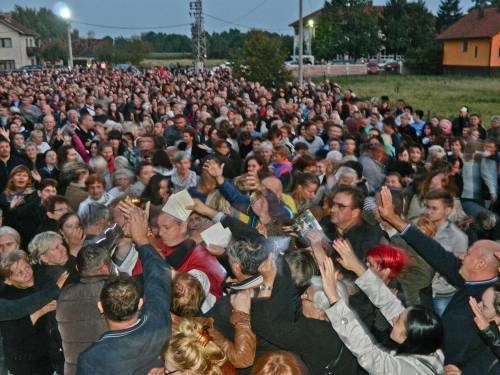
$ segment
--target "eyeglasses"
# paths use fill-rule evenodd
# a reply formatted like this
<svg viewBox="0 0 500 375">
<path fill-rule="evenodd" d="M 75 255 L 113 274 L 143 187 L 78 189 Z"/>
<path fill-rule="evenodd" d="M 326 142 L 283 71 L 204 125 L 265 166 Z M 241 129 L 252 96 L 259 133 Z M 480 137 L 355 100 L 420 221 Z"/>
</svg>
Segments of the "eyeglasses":
<svg viewBox="0 0 500 375">
<path fill-rule="evenodd" d="M 336 202 L 332 202 L 331 204 L 331 208 L 338 208 L 339 210 L 343 210 L 343 209 L 352 207 L 351 205 L 347 205 L 340 203 Z"/>
</svg>

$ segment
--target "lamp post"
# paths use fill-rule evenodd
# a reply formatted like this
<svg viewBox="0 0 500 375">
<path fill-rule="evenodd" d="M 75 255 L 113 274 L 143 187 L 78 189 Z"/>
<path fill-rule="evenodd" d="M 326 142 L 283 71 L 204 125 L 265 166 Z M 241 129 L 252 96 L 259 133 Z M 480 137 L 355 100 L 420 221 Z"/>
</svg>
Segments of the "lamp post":
<svg viewBox="0 0 500 375">
<path fill-rule="evenodd" d="M 71 30 L 71 12 L 69 8 L 65 6 L 60 11 L 60 16 L 68 22 L 67 34 L 68 42 L 68 68 L 71 69 L 73 68 L 73 55 L 72 51 Z"/>
<path fill-rule="evenodd" d="M 304 75 L 303 74 L 303 46 L 304 40 L 303 7 L 303 0 L 299 0 L 299 62 L 298 60 L 299 66 L 299 87 L 302 88 Z"/>
</svg>

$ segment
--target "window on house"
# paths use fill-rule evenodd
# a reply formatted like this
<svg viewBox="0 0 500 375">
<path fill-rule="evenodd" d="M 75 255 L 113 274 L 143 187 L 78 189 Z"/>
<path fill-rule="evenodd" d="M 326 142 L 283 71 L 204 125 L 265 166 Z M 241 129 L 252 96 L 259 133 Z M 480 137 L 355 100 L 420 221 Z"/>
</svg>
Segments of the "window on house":
<svg viewBox="0 0 500 375">
<path fill-rule="evenodd" d="M 474 57 L 477 58 L 478 56 L 478 48 L 476 45 L 474 48 Z"/>
<path fill-rule="evenodd" d="M 12 48 L 12 39 L 10 38 L 0 38 L 0 48 Z"/>
<path fill-rule="evenodd" d="M 462 52 L 465 53 L 467 52 L 468 48 L 468 41 L 466 40 L 464 40 L 462 44 Z"/>
<path fill-rule="evenodd" d="M 7 71 L 15 69 L 15 61 L 13 60 L 0 60 L 0 71 Z"/>
</svg>

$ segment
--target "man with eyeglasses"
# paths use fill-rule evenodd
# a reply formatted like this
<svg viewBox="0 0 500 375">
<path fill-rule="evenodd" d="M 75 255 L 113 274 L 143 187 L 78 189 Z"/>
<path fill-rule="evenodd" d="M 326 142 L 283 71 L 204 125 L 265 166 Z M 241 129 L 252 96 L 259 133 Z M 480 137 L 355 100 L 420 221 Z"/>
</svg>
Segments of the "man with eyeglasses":
<svg viewBox="0 0 500 375">
<path fill-rule="evenodd" d="M 373 246 L 379 243 L 383 237 L 383 233 L 380 228 L 365 221 L 362 216 L 363 211 L 364 195 L 362 191 L 358 188 L 353 186 L 341 185 L 336 189 L 334 194 L 330 199 L 328 203 L 330 215 L 322 219 L 320 223 L 326 235 L 332 240 L 339 238 L 345 238 L 350 242 L 356 254 L 360 259 L 364 259 L 367 251 Z"/>
</svg>

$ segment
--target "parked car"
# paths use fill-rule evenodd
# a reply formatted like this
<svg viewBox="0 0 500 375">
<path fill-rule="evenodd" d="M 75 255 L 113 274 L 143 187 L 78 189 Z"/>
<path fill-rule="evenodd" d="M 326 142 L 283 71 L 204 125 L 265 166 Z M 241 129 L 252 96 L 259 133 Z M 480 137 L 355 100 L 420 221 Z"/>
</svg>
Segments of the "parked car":
<svg viewBox="0 0 500 375">
<path fill-rule="evenodd" d="M 399 72 L 400 70 L 400 63 L 396 61 L 392 61 L 394 62 L 388 62 L 385 64 L 384 65 L 384 70 L 387 72 Z"/>
<path fill-rule="evenodd" d="M 42 69 L 44 68 L 40 65 L 27 65 L 23 66 L 18 69 L 19 71 L 28 72 L 36 72 L 44 70 Z"/>
<path fill-rule="evenodd" d="M 367 73 L 370 74 L 378 74 L 379 72 L 379 65 L 375 62 L 369 62 L 365 65 L 367 65 Z"/>
</svg>

